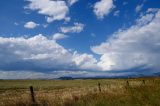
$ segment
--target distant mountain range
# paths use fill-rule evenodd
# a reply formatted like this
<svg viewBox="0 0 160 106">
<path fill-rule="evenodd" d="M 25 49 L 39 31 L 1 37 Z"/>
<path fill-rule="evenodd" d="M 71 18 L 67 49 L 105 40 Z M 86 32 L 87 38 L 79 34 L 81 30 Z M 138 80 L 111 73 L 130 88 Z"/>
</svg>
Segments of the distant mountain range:
<svg viewBox="0 0 160 106">
<path fill-rule="evenodd" d="M 62 80 L 68 80 L 81 79 L 108 79 L 106 78 L 110 79 L 121 78 L 135 78 L 148 77 L 160 77 L 160 72 L 156 73 L 152 74 L 154 75 L 141 75 L 143 74 L 137 75 L 132 75 L 124 76 L 126 75 L 118 76 L 101 76 L 87 77 L 74 77 L 66 76 L 57 78 L 57 79 Z"/>
</svg>

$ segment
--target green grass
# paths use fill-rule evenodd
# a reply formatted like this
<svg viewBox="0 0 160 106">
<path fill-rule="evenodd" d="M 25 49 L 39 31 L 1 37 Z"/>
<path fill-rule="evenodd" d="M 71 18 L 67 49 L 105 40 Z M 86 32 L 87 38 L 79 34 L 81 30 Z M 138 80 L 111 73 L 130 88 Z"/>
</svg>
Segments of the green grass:
<svg viewBox="0 0 160 106">
<path fill-rule="evenodd" d="M 138 78 L 140 79 L 129 79 L 129 86 L 127 86 L 127 82 L 126 84 L 127 79 L 108 79 L 90 80 L 92 79 L 84 80 L 0 80 L 0 106 L 28 106 L 32 105 L 29 88 L 31 85 L 34 87 L 36 100 L 38 105 L 55 106 L 160 106 L 159 97 L 160 99 L 160 79 L 158 78 L 147 78 L 143 80 L 145 80 L 145 84 L 143 84 L 142 79 Z M 100 81 L 101 85 L 102 92 L 99 92 L 98 87 L 98 81 L 99 83 Z"/>
</svg>

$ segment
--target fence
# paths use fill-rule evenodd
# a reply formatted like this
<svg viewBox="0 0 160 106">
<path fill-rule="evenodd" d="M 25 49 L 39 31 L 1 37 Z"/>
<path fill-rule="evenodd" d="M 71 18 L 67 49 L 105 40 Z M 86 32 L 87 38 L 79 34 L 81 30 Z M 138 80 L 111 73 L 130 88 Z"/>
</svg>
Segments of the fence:
<svg viewBox="0 0 160 106">
<path fill-rule="evenodd" d="M 33 106 L 37 106 L 38 105 L 36 101 L 35 94 L 33 86 L 30 86 L 29 89 L 30 89 L 30 93 L 31 101 Z M 102 87 L 103 83 L 98 82 L 97 85 L 97 91 L 100 93 L 102 93 Z M 126 81 L 126 85 L 124 85 L 127 89 L 132 86 L 131 82 L 132 84 L 132 81 L 127 79 Z M 142 85 L 146 85 L 146 81 L 145 80 L 142 80 L 138 82 L 142 84 Z M 153 81 L 154 83 L 154 80 Z"/>
</svg>

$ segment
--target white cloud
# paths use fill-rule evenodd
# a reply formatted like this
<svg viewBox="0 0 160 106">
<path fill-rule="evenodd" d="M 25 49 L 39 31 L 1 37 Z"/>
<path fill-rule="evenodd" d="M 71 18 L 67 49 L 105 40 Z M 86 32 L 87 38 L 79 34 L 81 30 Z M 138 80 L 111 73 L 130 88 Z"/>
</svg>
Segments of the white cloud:
<svg viewBox="0 0 160 106">
<path fill-rule="evenodd" d="M 97 70 L 101 70 L 101 68 L 97 66 L 97 60 L 92 56 L 94 55 L 85 54 L 87 53 L 81 54 L 76 53 L 78 52 L 74 52 L 73 56 L 73 60 L 77 66 L 81 68 L 82 69 L 86 69 L 91 70 L 92 69 Z"/>
<path fill-rule="evenodd" d="M 27 6 L 25 8 L 33 10 L 37 10 L 39 14 L 42 14 L 46 16 L 47 22 L 51 22 L 57 20 L 61 20 L 65 19 L 68 13 L 69 9 L 65 1 L 59 0 L 54 1 L 52 0 L 26 0 L 30 2 L 31 3 Z"/>
<path fill-rule="evenodd" d="M 79 32 L 83 31 L 84 27 L 84 24 L 80 23 L 74 23 L 74 26 L 64 27 L 62 27 L 60 28 L 61 32 L 66 33 L 81 33 Z"/>
<path fill-rule="evenodd" d="M 148 13 L 140 18 L 139 20 L 135 20 L 139 23 L 125 30 L 121 30 L 117 32 L 110 38 L 105 42 L 101 44 L 98 46 L 91 47 L 91 48 L 93 52 L 101 55 L 100 61 L 99 61 L 98 65 L 104 69 L 102 70 L 125 70 L 134 68 L 139 67 L 145 67 L 152 68 L 153 71 L 156 70 L 160 69 L 160 61 L 159 63 L 160 55 L 160 46 L 158 45 L 160 41 L 160 9 L 159 11 L 150 13 Z"/>
<path fill-rule="evenodd" d="M 95 14 L 97 17 L 97 18 L 102 19 L 105 17 L 103 16 L 107 16 L 111 11 L 114 7 L 113 0 L 102 0 L 97 2 L 96 2 L 94 6 L 94 10 L 93 10 Z"/>
<path fill-rule="evenodd" d="M 156 8 L 149 8 L 147 11 L 147 13 L 149 13 L 152 12 L 150 13 L 158 11 L 160 9 Z"/>
<path fill-rule="evenodd" d="M 66 17 L 65 19 L 65 23 L 70 22 L 71 18 L 70 17 Z"/>
<path fill-rule="evenodd" d="M 120 11 L 118 10 L 114 12 L 114 16 L 119 16 Z"/>
<path fill-rule="evenodd" d="M 55 40 L 59 40 L 62 39 L 69 37 L 68 36 L 61 33 L 55 33 L 53 36 L 54 41 Z"/>
<path fill-rule="evenodd" d="M 49 27 L 48 26 L 48 24 L 43 24 L 42 26 L 45 28 Z"/>
<path fill-rule="evenodd" d="M 31 21 L 26 23 L 25 23 L 24 27 L 28 29 L 33 29 L 37 27 L 38 26 L 40 25 L 35 23 L 36 22 Z"/>
<path fill-rule="evenodd" d="M 139 5 L 137 5 L 135 10 L 137 13 L 140 12 L 143 6 L 143 4 Z"/>
<path fill-rule="evenodd" d="M 79 1 L 77 0 L 68 0 L 68 3 L 70 6 L 76 3 L 77 2 Z"/>
<path fill-rule="evenodd" d="M 94 70 L 99 68 L 100 67 L 96 66 L 96 62 L 97 62 L 92 55 L 88 54 L 83 54 L 73 53 L 66 49 L 62 46 L 58 44 L 55 40 L 51 39 L 48 39 L 44 36 L 40 34 L 30 38 L 19 37 L 15 38 L 14 37 L 8 38 L 0 37 L 0 63 L 0 70 L 9 71 L 16 71 L 20 70 L 21 71 L 25 70 L 36 71 L 44 71 L 65 70 Z"/>
<path fill-rule="evenodd" d="M 153 20 L 153 19 L 155 15 L 156 14 L 151 13 L 147 13 L 149 14 L 143 15 L 140 17 L 141 18 L 136 20 L 137 25 L 144 25 Z"/>
</svg>

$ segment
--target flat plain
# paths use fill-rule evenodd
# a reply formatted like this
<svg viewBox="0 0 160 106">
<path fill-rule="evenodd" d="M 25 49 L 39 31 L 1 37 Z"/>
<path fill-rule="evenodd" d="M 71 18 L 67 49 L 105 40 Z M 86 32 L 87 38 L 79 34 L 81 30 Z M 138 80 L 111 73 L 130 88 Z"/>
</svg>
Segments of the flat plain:
<svg viewBox="0 0 160 106">
<path fill-rule="evenodd" d="M 90 79 L 60 80 L 0 80 L 0 106 L 160 106 L 160 79 L 158 78 L 137 78 L 133 79 Z M 33 85 L 35 102 L 32 99 L 31 93 L 29 87 Z"/>
</svg>

